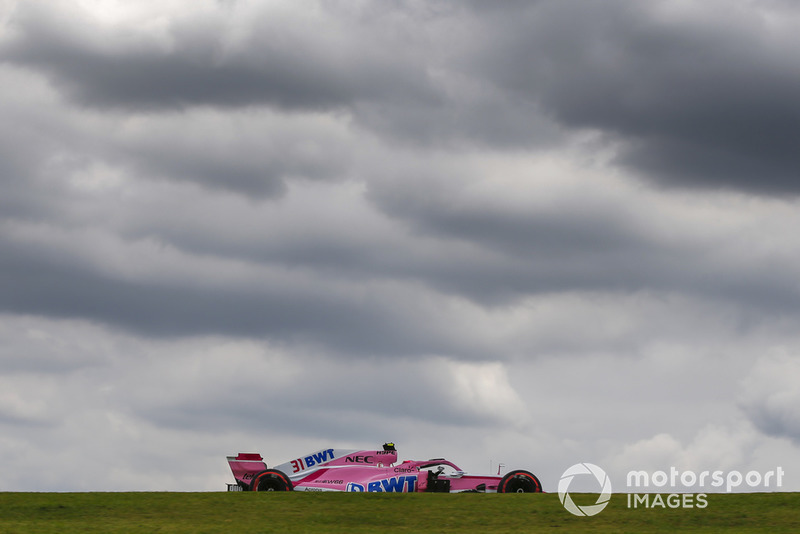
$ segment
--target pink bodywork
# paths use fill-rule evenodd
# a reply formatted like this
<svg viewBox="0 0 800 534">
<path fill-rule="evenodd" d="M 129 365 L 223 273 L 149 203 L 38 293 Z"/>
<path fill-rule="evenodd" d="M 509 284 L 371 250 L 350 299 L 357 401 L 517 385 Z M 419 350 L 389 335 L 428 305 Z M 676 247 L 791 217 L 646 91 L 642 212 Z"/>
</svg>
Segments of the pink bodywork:
<svg viewBox="0 0 800 534">
<path fill-rule="evenodd" d="M 378 450 L 364 451 L 333 449 L 324 449 L 270 468 L 284 472 L 290 478 L 295 491 L 407 492 L 444 491 L 454 492 L 469 491 L 495 492 L 502 477 L 498 475 L 467 475 L 454 463 L 441 459 L 418 461 L 408 460 L 397 464 L 397 451 Z M 258 454 L 242 453 L 235 457 L 227 457 L 237 483 L 243 488 L 248 488 L 252 477 L 267 468 Z M 453 475 L 431 475 L 428 471 L 439 466 L 448 466 L 457 472 Z M 449 489 L 429 489 L 429 480 L 434 484 L 442 484 L 449 480 Z"/>
</svg>

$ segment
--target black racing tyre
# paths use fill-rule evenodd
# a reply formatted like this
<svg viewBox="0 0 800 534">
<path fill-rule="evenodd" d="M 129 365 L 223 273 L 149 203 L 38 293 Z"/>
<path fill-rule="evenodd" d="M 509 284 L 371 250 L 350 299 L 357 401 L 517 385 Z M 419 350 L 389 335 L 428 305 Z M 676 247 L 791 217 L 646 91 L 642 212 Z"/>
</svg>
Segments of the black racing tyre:
<svg viewBox="0 0 800 534">
<path fill-rule="evenodd" d="M 533 493 L 542 491 L 541 483 L 536 476 L 529 472 L 524 470 L 515 470 L 506 474 L 501 480 L 498 486 L 497 493 Z"/>
<path fill-rule="evenodd" d="M 250 483 L 250 491 L 293 491 L 293 486 L 291 480 L 281 471 L 272 469 L 268 469 L 260 472 L 254 476 Z"/>
</svg>

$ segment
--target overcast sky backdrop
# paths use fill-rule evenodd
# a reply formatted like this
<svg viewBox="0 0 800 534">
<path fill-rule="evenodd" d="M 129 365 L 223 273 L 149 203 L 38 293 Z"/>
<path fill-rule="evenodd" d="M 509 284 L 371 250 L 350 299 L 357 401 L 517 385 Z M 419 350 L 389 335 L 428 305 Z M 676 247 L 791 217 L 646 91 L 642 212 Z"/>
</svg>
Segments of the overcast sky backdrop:
<svg viewBox="0 0 800 534">
<path fill-rule="evenodd" d="M 383 0 L 267 1 L 245 0 L 0 0 L 0 490 L 221 490 L 231 478 L 224 456 L 258 450 L 273 464 L 322 447 L 374 447 L 393 439 L 403 459 L 446 456 L 474 472 L 498 464 L 531 469 L 552 492 L 563 470 L 579 461 L 604 466 L 619 489 L 631 469 L 785 470 L 784 489 L 800 490 L 800 60 L 800 7 L 786 0 L 531 1 Z"/>
</svg>

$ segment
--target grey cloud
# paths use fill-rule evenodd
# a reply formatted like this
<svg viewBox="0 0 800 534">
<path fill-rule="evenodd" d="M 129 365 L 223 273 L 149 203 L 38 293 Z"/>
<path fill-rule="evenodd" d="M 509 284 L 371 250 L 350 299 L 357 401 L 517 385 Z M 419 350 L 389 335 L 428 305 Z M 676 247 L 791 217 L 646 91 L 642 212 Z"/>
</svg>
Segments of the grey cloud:
<svg viewBox="0 0 800 534">
<path fill-rule="evenodd" d="M 0 319 L 0 371 L 7 376 L 17 374 L 33 374 L 41 377 L 62 376 L 69 373 L 104 366 L 108 361 L 109 344 L 96 342 L 99 328 L 94 328 L 79 321 L 65 321 L 60 324 L 48 324 L 39 317 L 33 317 L 1 314 Z M 42 328 L 42 323 L 46 324 L 46 328 Z"/>
<path fill-rule="evenodd" d="M 777 256 L 753 254 L 749 246 L 752 236 L 731 235 L 710 241 L 695 235 L 686 223 L 667 211 L 657 225 L 651 224 L 661 208 L 632 191 L 607 193 L 601 188 L 586 184 L 579 199 L 570 195 L 553 199 L 548 190 L 541 193 L 551 200 L 538 204 L 536 187 L 517 190 L 528 202 L 507 196 L 488 196 L 477 200 L 464 191 L 486 184 L 492 179 L 474 178 L 465 166 L 454 166 L 434 170 L 418 170 L 419 175 L 373 183 L 368 196 L 384 213 L 408 226 L 419 235 L 478 249 L 466 254 L 454 246 L 449 253 L 452 261 L 430 262 L 414 273 L 442 291 L 465 295 L 484 305 L 504 304 L 535 295 L 575 291 L 626 293 L 649 291 L 700 295 L 727 303 L 743 313 L 743 325 L 758 321 L 757 315 L 744 311 L 752 307 L 762 313 L 795 314 L 800 297 L 796 290 L 787 290 L 795 281 L 794 269 Z M 666 235 L 659 225 L 676 226 Z M 743 252 L 732 258 L 729 247 Z M 674 240 L 672 232 L 682 233 L 683 239 Z M 463 179 L 442 178 L 463 173 Z"/>
<path fill-rule="evenodd" d="M 30 77 L 17 72 L 9 72 L 0 66 L 0 115 L 3 119 L 0 123 L 0 182 L 4 191 L 0 198 L 0 221 L 4 218 L 37 220 L 61 210 L 58 201 L 47 194 L 53 188 L 46 178 L 48 166 L 58 168 L 59 174 L 76 163 L 64 154 L 64 147 L 69 144 L 64 139 L 75 132 L 71 128 L 63 128 L 56 117 L 58 113 L 42 95 L 40 84 L 33 83 Z"/>
<path fill-rule="evenodd" d="M 772 406 L 765 404 L 748 406 L 748 415 L 752 423 L 761 431 L 768 435 L 781 438 L 787 438 L 792 440 L 796 443 L 800 443 L 800 425 L 798 425 L 798 418 L 795 407 L 786 405 L 776 406 Z"/>
<path fill-rule="evenodd" d="M 364 446 L 402 433 L 403 448 L 427 454 L 456 441 L 479 467 L 488 459 L 541 465 L 552 481 L 570 464 L 664 435 L 678 458 L 708 422 L 748 414 L 761 433 L 714 432 L 701 458 L 720 440 L 772 459 L 777 441 L 787 462 L 797 456 L 796 368 L 780 362 L 753 373 L 740 406 L 735 403 L 740 378 L 770 347 L 798 347 L 799 214 L 795 200 L 749 194 L 793 190 L 784 176 L 793 166 L 794 57 L 784 53 L 793 23 L 786 3 L 758 2 L 774 32 L 764 31 L 749 2 L 719 13 L 694 3 L 572 2 L 322 2 L 314 13 L 289 1 L 275 14 L 258 2 L 223 2 L 225 11 L 158 1 L 158 25 L 125 19 L 146 5 L 103 13 L 121 18 L 116 26 L 65 8 L 70 2 L 25 1 L 0 30 L 0 371 L 0 452 L 10 466 L 2 490 L 221 489 L 229 476 L 221 456 L 241 450 L 261 450 L 282 460 L 318 441 Z M 653 183 L 739 188 L 738 194 L 652 187 Z M 45 456 L 54 468 L 33 479 Z M 104 473 L 113 461 L 116 479 Z"/>
<path fill-rule="evenodd" d="M 800 375 L 800 359 L 784 350 L 775 349 L 770 353 L 759 358 L 749 375 L 743 381 L 743 390 L 740 400 L 740 404 L 752 423 L 767 435 L 790 439 L 800 444 L 800 412 L 798 408 L 799 395 L 795 385 Z"/>
<path fill-rule="evenodd" d="M 399 359 L 383 361 L 377 367 L 374 361 L 334 362 L 300 358 L 295 361 L 302 370 L 297 376 L 285 377 L 279 368 L 274 375 L 255 373 L 239 376 L 234 384 L 218 379 L 215 384 L 218 393 L 199 402 L 194 394 L 170 399 L 161 398 L 156 402 L 135 391 L 126 402 L 138 416 L 166 428 L 185 428 L 197 431 L 234 430 L 255 422 L 275 432 L 293 432 L 308 436 L 338 440 L 359 437 L 359 432 L 353 433 L 353 427 L 364 427 L 360 432 L 365 436 L 380 428 L 389 433 L 393 421 L 401 420 L 438 424 L 444 427 L 494 427 L 509 424 L 509 417 L 501 411 L 508 407 L 500 402 L 496 410 L 482 413 L 462 404 L 452 394 L 455 377 L 447 373 L 447 368 L 428 361 Z M 291 413 L 287 413 L 283 399 L 293 398 Z M 413 381 L 388 379 L 387 377 L 413 377 Z"/>
<path fill-rule="evenodd" d="M 624 143 L 617 161 L 645 178 L 664 185 L 745 190 L 765 194 L 798 193 L 796 141 L 800 125 L 798 113 L 800 81 L 797 57 L 791 53 L 798 43 L 790 21 L 785 26 L 769 24 L 768 17 L 792 16 L 794 11 L 785 7 L 736 3 L 736 9 L 726 10 L 727 4 L 712 3 L 678 6 L 661 3 L 644 4 L 625 0 L 605 3 L 547 2 L 515 20 L 506 15 L 516 31 L 494 31 L 499 43 L 480 50 L 472 66 L 495 78 L 497 83 L 542 104 L 543 109 L 568 127 L 597 130 Z"/>
<path fill-rule="evenodd" d="M 503 3 L 490 9 L 438 3 L 426 9 L 404 3 L 360 9 L 329 3 L 318 18 L 256 10 L 241 36 L 213 19 L 175 18 L 168 29 L 169 47 L 152 36 L 123 31 L 120 36 L 90 24 L 80 34 L 34 8 L 15 17 L 16 37 L 4 45 L 5 60 L 48 73 L 57 87 L 84 104 L 156 111 L 197 106 L 269 106 L 287 111 L 338 111 L 352 118 L 355 124 L 394 142 L 451 147 L 543 148 L 559 143 L 571 132 L 595 130 L 620 146 L 616 163 L 655 183 L 675 186 L 732 189 L 768 194 L 796 193 L 798 159 L 795 141 L 800 124 L 797 114 L 799 86 L 790 8 L 780 3 L 745 5 L 727 11 L 717 3 L 683 6 L 617 0 L 600 4 L 580 2 Z M 230 174 L 248 190 L 257 178 L 247 170 Z M 267 180 L 264 193 L 277 192 L 281 183 Z M 218 17 L 234 17 L 236 10 L 225 9 Z M 785 13 L 789 22 L 774 23 Z"/>
<path fill-rule="evenodd" d="M 339 181 L 348 177 L 355 147 L 354 139 L 344 123 L 333 115 L 309 113 L 286 114 L 260 109 L 233 110 L 228 113 L 207 109 L 138 116 L 117 112 L 69 109 L 59 105 L 37 80 L 16 69 L 0 70 L 7 100 L 1 111 L 7 119 L 0 127 L 0 177 L 5 193 L 0 201 L 5 215 L 20 218 L 63 218 L 66 202 L 60 202 L 62 194 L 76 200 L 73 184 L 77 181 L 110 183 L 119 178 L 131 184 L 138 182 L 184 182 L 219 191 L 233 192 L 255 199 L 278 198 L 287 191 L 287 182 L 294 180 Z M 28 94 L 18 91 L 28 85 Z"/>
<path fill-rule="evenodd" d="M 560 126 L 547 118 L 536 104 L 499 90 L 483 88 L 474 94 L 464 88 L 472 82 L 455 78 L 445 83 L 460 86 L 456 91 L 440 102 L 417 106 L 397 105 L 392 102 L 357 102 L 353 107 L 356 124 L 370 132 L 377 132 L 387 143 L 416 148 L 435 147 L 460 151 L 480 148 L 488 146 L 511 150 L 520 149 L 545 149 L 554 146 L 566 138 L 566 133 Z"/>
<path fill-rule="evenodd" d="M 286 343 L 324 347 L 344 355 L 413 355 L 457 353 L 479 357 L 484 347 L 446 334 L 454 328 L 434 315 L 436 307 L 417 306 L 412 292 L 403 294 L 391 286 L 386 292 L 374 287 L 366 297 L 344 289 L 357 287 L 357 281 L 340 286 L 309 276 L 303 281 L 267 277 L 250 281 L 205 284 L 201 273 L 186 271 L 183 281 L 151 279 L 138 280 L 97 269 L 85 261 L 54 250 L 3 240 L 0 244 L 6 253 L 0 260 L 0 304 L 3 311 L 66 318 L 75 317 L 98 321 L 149 336 L 193 336 L 206 332 L 253 338 L 267 338 Z"/>
<path fill-rule="evenodd" d="M 286 109 L 322 110 L 349 106 L 355 99 L 389 94 L 402 99 L 431 98 L 424 71 L 410 63 L 404 66 L 402 49 L 368 46 L 360 40 L 378 37 L 369 31 L 350 36 L 351 27 L 336 18 L 313 16 L 282 19 L 285 14 L 264 12 L 255 14 L 250 38 L 236 50 L 228 50 L 225 41 L 239 38 L 217 19 L 180 19 L 171 21 L 169 38 L 174 45 L 164 45 L 155 38 L 129 30 L 120 32 L 100 27 L 79 11 L 64 11 L 60 18 L 35 6 L 21 7 L 12 19 L 17 35 L 3 50 L 2 56 L 6 61 L 44 71 L 71 96 L 84 105 L 149 110 L 175 109 L 205 104 L 225 106 L 271 105 Z M 217 14 L 224 20 L 231 12 L 224 11 Z M 73 24 L 63 24 L 62 18 L 68 18 Z"/>
<path fill-rule="evenodd" d="M 303 114 L 283 115 L 254 110 L 227 114 L 199 111 L 140 119 L 135 127 L 111 137 L 107 148 L 110 162 L 118 164 L 138 177 L 186 182 L 213 189 L 236 192 L 252 198 L 279 197 L 286 193 L 288 181 L 300 179 L 338 181 L 348 176 L 354 149 L 352 140 L 344 127 L 327 115 Z"/>
<path fill-rule="evenodd" d="M 287 112 L 335 112 L 351 117 L 355 125 L 384 137 L 391 143 L 451 146 L 551 146 L 563 133 L 540 110 L 536 103 L 503 90 L 477 73 L 451 68 L 451 47 L 457 49 L 485 29 L 461 24 L 464 14 L 446 3 L 411 8 L 403 2 L 391 6 L 354 8 L 343 4 L 323 4 L 323 17 L 298 7 L 295 13 L 256 10 L 243 22 L 224 24 L 218 21 L 237 16 L 230 9 L 219 13 L 219 20 L 186 17 L 171 19 L 167 37 L 104 28 L 73 10 L 57 16 L 37 7 L 21 8 L 12 21 L 15 36 L 0 49 L 0 58 L 19 67 L 45 73 L 58 92 L 88 108 L 154 113 L 198 107 L 235 108 L 269 107 Z"/>
</svg>

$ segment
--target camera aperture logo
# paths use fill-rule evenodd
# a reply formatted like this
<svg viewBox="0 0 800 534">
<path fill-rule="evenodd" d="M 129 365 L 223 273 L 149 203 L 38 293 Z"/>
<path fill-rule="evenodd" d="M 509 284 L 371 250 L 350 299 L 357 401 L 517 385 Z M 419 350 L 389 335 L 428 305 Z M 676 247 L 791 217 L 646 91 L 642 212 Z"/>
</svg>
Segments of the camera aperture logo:
<svg viewBox="0 0 800 534">
<path fill-rule="evenodd" d="M 567 511 L 577 516 L 593 516 L 601 512 L 608 504 L 610 500 L 612 492 L 612 486 L 609 478 L 603 469 L 591 463 L 579 463 L 568 468 L 563 474 L 558 485 L 558 492 L 560 501 Z M 569 487 L 576 475 L 593 475 L 602 489 L 595 504 L 579 506 L 575 504 L 569 493 Z"/>
</svg>

